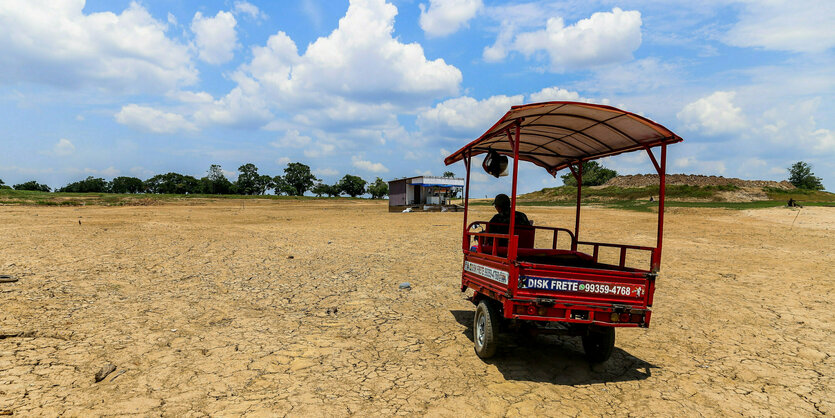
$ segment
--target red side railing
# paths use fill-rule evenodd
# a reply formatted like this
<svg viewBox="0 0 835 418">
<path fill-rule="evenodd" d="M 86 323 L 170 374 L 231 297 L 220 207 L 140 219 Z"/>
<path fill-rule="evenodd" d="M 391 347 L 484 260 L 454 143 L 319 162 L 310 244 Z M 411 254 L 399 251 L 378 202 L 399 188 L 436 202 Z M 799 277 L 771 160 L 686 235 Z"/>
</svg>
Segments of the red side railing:
<svg viewBox="0 0 835 418">
<path fill-rule="evenodd" d="M 548 249 L 535 246 L 535 239 L 537 231 L 550 231 L 553 235 L 550 249 L 556 250 L 559 242 L 558 237 L 564 234 L 569 235 L 571 251 L 579 252 L 577 246 L 590 246 L 592 250 L 591 256 L 595 262 L 599 261 L 601 247 L 619 249 L 618 267 L 626 267 L 627 251 L 646 251 L 650 253 L 650 271 L 656 259 L 659 248 L 644 246 L 584 241 L 578 241 L 571 230 L 564 228 L 537 226 L 522 227 L 516 229 L 517 234 L 512 236 L 508 233 L 472 232 L 472 230 L 481 227 L 489 231 L 491 223 L 482 221 L 475 221 L 470 224 L 464 233 L 466 252 L 487 256 L 495 261 L 511 262 L 516 260 L 519 247 L 520 234 L 525 234 L 527 229 L 532 231 L 534 237 L 525 237 L 533 244 L 521 248 Z M 486 245 L 486 241 L 489 237 L 494 244 L 500 239 L 507 240 L 507 246 L 501 246 L 507 250 L 505 255 L 498 245 Z M 475 243 L 475 250 L 472 249 Z"/>
<path fill-rule="evenodd" d="M 490 230 L 490 225 L 501 225 L 507 228 L 507 224 L 498 224 L 481 221 L 475 221 L 470 224 L 465 233 L 469 239 L 466 241 L 471 244 L 473 238 L 477 238 L 477 242 L 479 249 L 484 243 L 484 238 L 493 238 L 510 239 L 510 233 L 502 234 L 483 232 L 470 232 L 473 228 L 482 227 L 486 230 Z M 571 243 L 571 248 L 574 248 L 576 239 L 574 235 L 569 229 L 563 228 L 539 226 L 527 226 L 521 227 L 515 232 L 521 232 L 526 229 L 534 229 L 534 235 L 533 239 L 535 243 L 536 230 L 551 231 L 553 236 L 551 244 L 551 249 L 557 249 L 559 232 L 563 232 L 568 235 Z M 520 234 L 514 234 L 518 237 Z M 534 248 L 532 245 L 530 248 Z"/>
<path fill-rule="evenodd" d="M 592 246 L 593 250 L 592 255 L 594 261 L 598 263 L 599 255 L 599 247 L 619 248 L 619 267 L 625 267 L 627 250 L 650 251 L 650 269 L 652 268 L 652 264 L 655 259 L 655 254 L 658 248 L 651 247 L 619 244 L 605 243 L 582 241 L 578 241 L 577 245 L 587 245 Z"/>
</svg>

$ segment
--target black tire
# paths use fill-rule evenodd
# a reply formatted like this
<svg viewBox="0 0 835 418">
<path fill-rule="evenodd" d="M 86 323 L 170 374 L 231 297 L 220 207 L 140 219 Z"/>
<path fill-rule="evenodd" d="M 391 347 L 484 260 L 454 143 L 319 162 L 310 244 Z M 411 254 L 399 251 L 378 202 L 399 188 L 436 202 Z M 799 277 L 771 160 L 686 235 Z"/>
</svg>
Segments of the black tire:
<svg viewBox="0 0 835 418">
<path fill-rule="evenodd" d="M 590 363 L 601 363 L 607 361 L 610 357 L 613 351 L 615 342 L 615 327 L 594 327 L 589 328 L 588 333 L 582 337 L 582 342 L 586 357 Z"/>
<path fill-rule="evenodd" d="M 499 310 L 494 303 L 488 300 L 482 300 L 478 305 L 474 316 L 473 335 L 474 346 L 477 355 L 483 359 L 487 359 L 495 355 L 498 345 L 498 336 L 500 315 Z"/>
</svg>

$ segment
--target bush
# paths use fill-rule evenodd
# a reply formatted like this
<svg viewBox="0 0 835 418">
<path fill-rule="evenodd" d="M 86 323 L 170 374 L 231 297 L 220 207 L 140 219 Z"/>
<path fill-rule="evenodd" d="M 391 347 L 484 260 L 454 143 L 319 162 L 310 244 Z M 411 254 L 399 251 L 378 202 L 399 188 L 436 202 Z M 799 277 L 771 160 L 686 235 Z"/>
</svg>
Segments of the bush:
<svg viewBox="0 0 835 418">
<path fill-rule="evenodd" d="M 144 191 L 144 186 L 143 181 L 138 178 L 121 176 L 113 179 L 110 183 L 110 192 L 115 193 L 140 193 Z"/>
<path fill-rule="evenodd" d="M 582 163 L 582 182 L 583 186 L 597 186 L 605 183 L 612 178 L 617 177 L 617 172 L 613 170 L 605 168 L 596 161 L 590 161 Z M 577 182 L 572 173 L 569 172 L 561 177 L 565 186 L 577 186 Z"/>
<path fill-rule="evenodd" d="M 88 193 L 104 193 L 109 191 L 108 183 L 103 178 L 95 178 L 90 176 L 83 180 L 71 183 L 57 190 L 59 192 Z"/>
<path fill-rule="evenodd" d="M 329 197 L 334 197 L 339 195 L 340 193 L 337 185 L 330 185 L 323 183 L 319 182 L 314 185 L 311 191 L 318 197 L 321 197 L 322 195 L 326 195 Z"/>
<path fill-rule="evenodd" d="M 147 193 L 168 194 L 194 194 L 200 192 L 200 182 L 195 177 L 172 172 L 170 173 L 157 175 L 149 179 L 144 182 L 144 187 Z"/>
<path fill-rule="evenodd" d="M 40 184 L 33 180 L 25 183 L 14 185 L 14 189 L 17 190 L 40 191 L 43 192 L 50 192 L 51 188 L 44 184 Z"/>
</svg>

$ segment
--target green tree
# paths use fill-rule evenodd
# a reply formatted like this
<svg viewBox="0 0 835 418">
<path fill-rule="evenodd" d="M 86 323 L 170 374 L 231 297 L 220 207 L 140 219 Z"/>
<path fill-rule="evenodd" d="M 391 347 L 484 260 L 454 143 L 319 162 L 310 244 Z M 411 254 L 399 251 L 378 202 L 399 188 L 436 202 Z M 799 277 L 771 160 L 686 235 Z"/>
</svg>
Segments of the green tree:
<svg viewBox="0 0 835 418">
<path fill-rule="evenodd" d="M 318 182 L 312 187 L 311 191 L 316 197 L 320 197 L 323 195 L 331 195 L 331 189 L 333 186 L 328 185 L 320 181 L 316 181 Z"/>
<path fill-rule="evenodd" d="M 800 161 L 790 166 L 789 171 L 790 175 L 788 181 L 796 187 L 800 189 L 819 190 L 823 190 L 822 179 L 813 175 L 815 174 L 811 172 L 812 166 L 802 161 Z"/>
<path fill-rule="evenodd" d="M 221 166 L 218 164 L 212 164 L 209 169 L 207 173 L 207 178 L 211 181 L 217 181 L 226 179 L 226 177 L 222 170 Z"/>
<path fill-rule="evenodd" d="M 292 195 L 301 196 L 308 190 L 312 188 L 314 184 L 318 179 L 310 172 L 310 167 L 301 163 L 295 162 L 289 164 L 284 170 L 284 180 L 293 190 Z"/>
<path fill-rule="evenodd" d="M 13 186 L 15 190 L 24 190 L 35 191 L 50 192 L 51 188 L 44 184 L 37 183 L 37 182 L 33 180 L 21 184 L 17 184 Z"/>
<path fill-rule="evenodd" d="M 273 177 L 259 174 L 256 166 L 251 163 L 247 163 L 247 164 L 240 166 L 238 170 L 240 174 L 236 183 L 237 191 L 239 194 L 250 195 L 263 195 L 268 190 L 274 188 L 275 184 Z"/>
<path fill-rule="evenodd" d="M 261 182 L 257 167 L 253 163 L 248 163 L 238 167 L 239 176 L 236 182 L 237 190 L 238 194 L 248 195 L 263 194 L 263 190 L 260 194 L 259 191 Z"/>
<path fill-rule="evenodd" d="M 341 194 L 338 181 L 337 183 L 332 185 L 328 185 L 326 190 L 325 193 L 326 194 L 330 197 L 337 197 Z"/>
<path fill-rule="evenodd" d="M 275 187 L 274 178 L 268 175 L 259 175 L 256 181 L 257 194 L 261 195 L 265 194 L 267 190 L 273 189 Z"/>
<path fill-rule="evenodd" d="M 220 165 L 212 164 L 209 169 L 206 176 L 200 179 L 201 185 L 201 192 L 207 194 L 229 194 L 234 193 L 234 184 L 225 177 Z"/>
<path fill-rule="evenodd" d="M 192 176 L 171 172 L 169 173 L 157 175 L 145 181 L 144 184 L 145 189 L 148 193 L 169 194 L 195 194 L 201 192 L 201 185 L 199 180 Z"/>
<path fill-rule="evenodd" d="M 342 193 L 339 186 L 339 182 L 337 181 L 336 183 L 330 186 L 330 189 L 328 193 L 328 197 L 339 197 Z"/>
<path fill-rule="evenodd" d="M 454 199 L 458 197 L 459 189 L 458 187 L 453 187 L 449 192 L 449 197 Z M 455 176 L 454 172 L 449 171 L 445 171 L 443 174 L 444 179 L 445 178 L 454 178 Z"/>
<path fill-rule="evenodd" d="M 367 182 L 360 177 L 347 174 L 335 185 L 340 193 L 344 193 L 352 197 L 356 197 L 365 193 L 365 186 Z"/>
<path fill-rule="evenodd" d="M 379 177 L 378 176 L 373 183 L 368 186 L 368 192 L 372 197 L 374 199 L 383 198 L 384 196 L 388 196 L 389 192 L 388 184 Z"/>
<path fill-rule="evenodd" d="M 86 179 L 71 183 L 57 190 L 59 192 L 89 193 L 104 193 L 109 191 L 109 184 L 102 178 L 95 178 L 89 175 Z"/>
<path fill-rule="evenodd" d="M 138 178 L 134 177 L 129 177 L 122 176 L 114 178 L 110 183 L 109 188 L 111 193 L 141 193 L 144 189 L 143 181 Z"/>
<path fill-rule="evenodd" d="M 290 196 L 295 192 L 294 188 L 288 184 L 283 176 L 274 176 L 273 179 L 273 187 L 275 195 L 286 195 Z"/>
<path fill-rule="evenodd" d="M 593 186 L 602 185 L 612 178 L 617 177 L 617 172 L 606 168 L 596 161 L 588 161 L 582 163 L 582 182 L 583 186 Z M 572 173 L 569 172 L 561 176 L 564 185 L 577 187 L 577 182 Z"/>
</svg>

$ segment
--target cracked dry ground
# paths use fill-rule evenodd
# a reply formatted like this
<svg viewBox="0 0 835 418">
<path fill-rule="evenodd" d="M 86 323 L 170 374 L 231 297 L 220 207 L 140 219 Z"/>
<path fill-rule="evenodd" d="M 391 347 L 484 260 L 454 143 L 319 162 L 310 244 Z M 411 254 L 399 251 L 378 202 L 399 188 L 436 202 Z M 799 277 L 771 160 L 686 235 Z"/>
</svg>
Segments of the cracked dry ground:
<svg viewBox="0 0 835 418">
<path fill-rule="evenodd" d="M 145 207 L 3 207 L 0 211 L 1 273 L 18 276 L 18 283 L 0 283 L 0 411 L 17 415 L 151 415 L 184 416 L 253 414 L 276 415 L 424 414 L 435 415 L 753 415 L 804 416 L 835 413 L 832 300 L 835 265 L 835 209 L 771 209 L 745 212 L 701 209 L 668 211 L 664 257 L 651 328 L 618 330 L 616 351 L 609 362 L 592 368 L 584 361 L 578 339 L 552 336 L 529 339 L 507 335 L 498 358 L 484 363 L 472 349 L 472 306 L 459 291 L 461 213 L 387 213 L 385 202 L 188 200 L 186 204 Z M 591 208 L 584 211 L 584 238 L 648 245 L 654 241 L 654 214 Z M 573 225 L 572 208 L 525 208 L 538 225 Z M 98 384 L 93 375 L 107 362 L 117 370 Z M 490 207 L 479 207 L 475 218 L 488 218 Z M 404 280 L 413 283 L 411 292 L 397 289 Z"/>
</svg>

